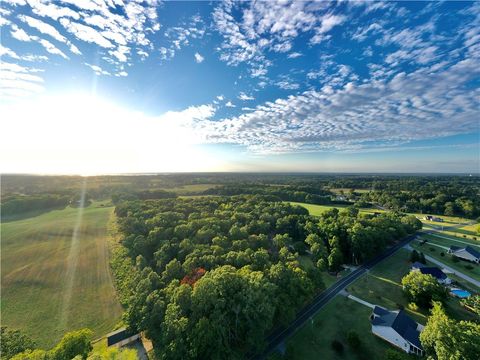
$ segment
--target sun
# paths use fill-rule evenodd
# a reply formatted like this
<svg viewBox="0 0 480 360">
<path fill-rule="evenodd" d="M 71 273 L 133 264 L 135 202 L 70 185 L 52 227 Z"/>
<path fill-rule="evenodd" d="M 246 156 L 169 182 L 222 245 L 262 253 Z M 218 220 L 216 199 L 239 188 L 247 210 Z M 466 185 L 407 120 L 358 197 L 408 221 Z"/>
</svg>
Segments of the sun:
<svg viewBox="0 0 480 360">
<path fill-rule="evenodd" d="M 213 171 L 222 166 L 221 161 L 212 153 L 202 148 L 198 139 L 183 118 L 159 115 L 155 117 L 120 106 L 101 97 L 80 93 L 71 93 L 62 95 L 40 97 L 32 100 L 1 105 L 0 110 L 3 120 L 3 134 L 11 134 L 2 139 L 1 150 L 2 172 L 16 172 L 91 175 L 121 173 L 144 172 Z"/>
</svg>

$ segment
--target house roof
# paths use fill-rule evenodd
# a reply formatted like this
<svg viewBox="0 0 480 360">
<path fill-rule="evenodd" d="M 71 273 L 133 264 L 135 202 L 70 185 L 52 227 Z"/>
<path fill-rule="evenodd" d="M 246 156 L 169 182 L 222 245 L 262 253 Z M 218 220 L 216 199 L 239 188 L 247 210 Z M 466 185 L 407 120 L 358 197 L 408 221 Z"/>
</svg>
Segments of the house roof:
<svg viewBox="0 0 480 360">
<path fill-rule="evenodd" d="M 450 251 L 455 252 L 460 251 L 464 251 L 476 258 L 480 258 L 480 252 L 470 246 L 467 246 L 463 248 L 456 246 L 450 246 Z"/>
<path fill-rule="evenodd" d="M 375 305 L 373 312 L 378 316 L 371 320 L 372 325 L 377 325 L 390 327 L 396 331 L 400 335 L 405 339 L 418 348 L 423 349 L 420 342 L 419 337 L 420 332 L 417 330 L 418 324 L 406 314 L 404 310 L 396 311 L 389 311 L 385 309 Z"/>
<path fill-rule="evenodd" d="M 466 246 L 465 249 L 466 253 L 467 251 L 468 253 L 476 258 L 480 258 L 480 252 L 476 250 L 472 247 L 470 246 Z"/>
<path fill-rule="evenodd" d="M 436 267 L 425 267 L 425 266 L 418 269 L 422 274 L 427 274 L 432 276 L 436 278 L 436 279 L 443 280 L 447 278 L 447 276 L 443 271 Z"/>
<path fill-rule="evenodd" d="M 451 251 L 457 251 L 463 248 L 457 246 L 451 245 L 449 249 Z"/>
<path fill-rule="evenodd" d="M 373 308 L 373 313 L 376 315 L 380 316 L 385 315 L 391 312 L 381 306 L 375 305 L 374 310 Z"/>
</svg>

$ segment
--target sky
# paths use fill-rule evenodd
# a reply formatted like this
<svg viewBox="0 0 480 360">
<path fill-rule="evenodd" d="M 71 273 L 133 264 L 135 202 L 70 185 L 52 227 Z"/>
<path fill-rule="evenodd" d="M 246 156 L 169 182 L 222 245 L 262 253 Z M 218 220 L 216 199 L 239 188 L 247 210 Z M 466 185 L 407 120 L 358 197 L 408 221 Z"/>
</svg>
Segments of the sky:
<svg viewBox="0 0 480 360">
<path fill-rule="evenodd" d="M 2 137 L 0 144 L 0 173 L 91 174 L 197 171 L 480 173 L 480 2 L 366 2 L 362 1 L 316 2 L 266 1 L 238 2 L 178 2 L 107 0 L 2 0 L 0 11 L 1 42 L 0 49 L 0 117 Z"/>
</svg>

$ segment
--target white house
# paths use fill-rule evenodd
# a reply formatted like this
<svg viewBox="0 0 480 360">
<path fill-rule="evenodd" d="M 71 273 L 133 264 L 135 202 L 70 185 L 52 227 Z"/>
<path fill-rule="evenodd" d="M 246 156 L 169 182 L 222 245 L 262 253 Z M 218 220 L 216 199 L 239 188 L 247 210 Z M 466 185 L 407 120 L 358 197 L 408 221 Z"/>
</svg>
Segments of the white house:
<svg viewBox="0 0 480 360">
<path fill-rule="evenodd" d="M 452 283 L 452 281 L 442 270 L 437 267 L 429 267 L 424 265 L 424 264 L 417 262 L 415 262 L 412 266 L 411 270 L 414 271 L 418 271 L 424 274 L 433 276 L 437 281 L 438 282 L 443 285 L 448 285 Z"/>
<path fill-rule="evenodd" d="M 480 252 L 476 250 L 472 247 L 471 246 L 467 246 L 463 248 L 455 246 L 451 246 L 448 251 L 448 253 L 452 254 L 454 256 L 462 259 L 465 260 L 479 264 L 480 262 Z"/>
<path fill-rule="evenodd" d="M 420 324 L 417 323 L 406 314 L 404 310 L 391 311 L 379 306 L 375 306 L 372 313 L 371 318 L 372 332 L 377 336 L 408 353 L 419 355 L 423 355 L 424 351 L 420 342 L 419 336 L 424 327 Z"/>
</svg>

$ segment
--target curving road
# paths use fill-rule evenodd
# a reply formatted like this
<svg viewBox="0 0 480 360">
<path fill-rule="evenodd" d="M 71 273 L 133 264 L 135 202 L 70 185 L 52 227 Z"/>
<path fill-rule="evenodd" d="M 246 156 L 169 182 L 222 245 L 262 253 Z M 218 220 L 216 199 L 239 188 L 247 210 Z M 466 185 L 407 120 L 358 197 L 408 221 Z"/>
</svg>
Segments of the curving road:
<svg viewBox="0 0 480 360">
<path fill-rule="evenodd" d="M 411 235 L 392 247 L 388 248 L 385 252 L 359 267 L 358 269 L 352 272 L 315 297 L 311 303 L 305 307 L 298 313 L 296 318 L 285 328 L 278 330 L 266 338 L 268 344 L 263 353 L 254 355 L 250 357 L 251 360 L 264 359 L 275 350 L 275 348 L 292 335 L 334 297 L 342 290 L 353 282 L 378 263 L 395 253 L 399 249 L 405 246 L 417 236 L 415 235 Z"/>
</svg>

